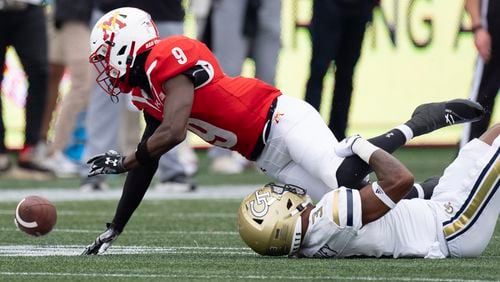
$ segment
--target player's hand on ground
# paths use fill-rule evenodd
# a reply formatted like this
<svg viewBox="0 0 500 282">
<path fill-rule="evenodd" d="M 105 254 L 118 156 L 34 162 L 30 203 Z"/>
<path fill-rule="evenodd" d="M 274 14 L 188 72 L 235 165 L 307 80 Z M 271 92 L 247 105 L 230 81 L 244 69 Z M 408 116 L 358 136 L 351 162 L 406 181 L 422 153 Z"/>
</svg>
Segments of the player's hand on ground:
<svg viewBox="0 0 500 282">
<path fill-rule="evenodd" d="M 90 165 L 90 170 L 87 176 L 94 176 L 100 174 L 119 174 L 127 171 L 126 170 L 123 164 L 124 157 L 117 152 L 113 150 L 109 150 L 108 152 L 93 157 L 86 162 Z"/>
<path fill-rule="evenodd" d="M 99 255 L 104 253 L 111 245 L 117 238 L 119 236 L 120 232 L 114 228 L 113 227 L 112 225 L 108 223 L 106 231 L 105 231 L 97 237 L 93 243 L 87 246 L 82 255 Z"/>
<path fill-rule="evenodd" d="M 356 140 L 360 139 L 362 137 L 359 135 L 352 135 L 354 136 L 347 137 L 336 144 L 334 148 L 336 153 L 339 157 L 348 157 L 356 154 L 352 151 L 352 146 Z"/>
</svg>

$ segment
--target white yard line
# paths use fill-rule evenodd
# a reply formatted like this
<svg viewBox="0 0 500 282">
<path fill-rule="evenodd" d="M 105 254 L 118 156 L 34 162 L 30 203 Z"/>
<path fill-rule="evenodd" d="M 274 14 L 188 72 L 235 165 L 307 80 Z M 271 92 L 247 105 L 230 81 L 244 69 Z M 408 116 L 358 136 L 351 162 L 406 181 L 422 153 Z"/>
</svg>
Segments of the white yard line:
<svg viewBox="0 0 500 282">
<path fill-rule="evenodd" d="M 117 200 L 121 195 L 121 189 L 111 189 L 106 191 L 86 192 L 82 192 L 74 188 L 56 188 L 54 189 L 40 188 L 34 189 L 4 189 L 0 190 L 0 202 L 16 202 L 29 195 L 37 195 L 45 197 L 52 201 L 77 201 L 100 200 Z M 248 194 L 257 189 L 260 185 L 232 185 L 210 186 L 202 186 L 193 192 L 169 192 L 159 191 L 152 189 L 145 194 L 145 199 L 151 200 L 203 199 L 241 199 Z"/>
<path fill-rule="evenodd" d="M 169 217 L 176 217 L 185 219 L 186 218 L 207 218 L 211 219 L 216 218 L 236 218 L 237 215 L 236 212 L 230 213 L 222 213 L 175 213 L 169 214 Z M 109 212 L 100 212 L 86 211 L 58 210 L 58 215 L 63 216 L 91 216 L 95 217 L 100 216 L 109 216 Z M 10 210 L 0 209 L 0 215 L 14 215 L 15 211 L 14 209 Z M 158 212 L 157 213 L 151 212 L 145 212 L 140 215 L 145 217 L 154 216 L 158 216 L 162 214 Z"/>
<path fill-rule="evenodd" d="M 188 246 L 164 247 L 132 246 L 126 246 L 114 245 L 104 255 L 140 254 L 200 254 L 223 255 L 248 255 L 257 256 L 254 252 L 248 248 L 234 247 L 210 247 Z M 5 256 L 11 257 L 16 256 L 79 256 L 83 251 L 86 246 L 74 245 L 49 245 L 45 246 L 29 245 L 0 245 L 0 257 Z"/>
<path fill-rule="evenodd" d="M 134 230 L 128 230 L 125 232 L 132 234 L 143 234 L 146 232 L 149 234 L 172 235 L 230 235 L 239 235 L 238 231 L 158 231 L 150 230 L 146 231 Z M 104 230 L 98 230 L 76 229 L 63 229 L 55 228 L 52 232 L 61 233 L 71 233 L 94 234 L 99 234 Z M 14 225 L 12 228 L 0 227 L 0 231 L 5 232 L 18 232 L 18 228 L 17 230 Z"/>
<path fill-rule="evenodd" d="M 334 280 L 338 281 L 353 280 L 376 281 L 413 281 L 436 282 L 451 282 L 460 281 L 464 282 L 483 281 L 492 281 L 490 280 L 467 280 L 431 278 L 407 277 L 389 277 L 343 276 L 297 276 L 289 275 L 285 276 L 271 275 L 233 275 L 216 275 L 210 274 L 206 275 L 198 274 L 194 275 L 160 274 L 128 273 L 77 273 L 55 272 L 0 272 L 0 276 L 40 276 L 77 277 L 106 277 L 129 278 L 164 278 L 197 279 L 214 279 L 247 280 L 304 280 L 308 281 L 321 280 Z"/>
</svg>

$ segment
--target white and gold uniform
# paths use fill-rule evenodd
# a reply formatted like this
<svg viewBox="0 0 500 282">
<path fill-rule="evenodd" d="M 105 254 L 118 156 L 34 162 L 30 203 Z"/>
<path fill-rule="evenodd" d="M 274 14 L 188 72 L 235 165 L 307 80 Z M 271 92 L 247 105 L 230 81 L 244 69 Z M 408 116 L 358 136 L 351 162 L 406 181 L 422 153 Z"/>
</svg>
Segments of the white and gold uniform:
<svg viewBox="0 0 500 282">
<path fill-rule="evenodd" d="M 309 225 L 298 255 L 308 257 L 334 257 L 365 256 L 420 257 L 433 258 L 456 257 L 473 257 L 481 254 L 491 239 L 500 211 L 500 176 L 500 164 L 499 153 L 500 137 L 497 137 L 492 147 L 476 138 L 463 147 L 454 162 L 448 166 L 435 189 L 432 198 L 428 200 L 419 199 L 401 200 L 396 207 L 378 220 L 362 226 L 362 217 L 360 196 L 358 191 L 342 187 L 325 195 L 309 215 Z"/>
</svg>

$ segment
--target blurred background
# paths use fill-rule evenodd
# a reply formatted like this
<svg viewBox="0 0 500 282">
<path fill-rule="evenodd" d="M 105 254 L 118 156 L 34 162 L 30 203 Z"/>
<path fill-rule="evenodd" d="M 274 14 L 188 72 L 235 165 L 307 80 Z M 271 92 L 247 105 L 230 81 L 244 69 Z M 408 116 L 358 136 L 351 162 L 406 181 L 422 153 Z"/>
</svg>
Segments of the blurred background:
<svg viewBox="0 0 500 282">
<path fill-rule="evenodd" d="M 458 98 L 465 98 L 469 96 L 477 53 L 474 46 L 470 20 L 461 1 L 447 0 L 383 0 L 373 13 L 373 20 L 367 27 L 361 54 L 354 76 L 354 85 L 347 134 L 360 133 L 365 136 L 372 136 L 407 119 L 412 110 L 421 103 Z M 309 73 L 309 63 L 311 55 L 311 41 L 308 26 L 312 13 L 312 0 L 282 0 L 281 37 L 282 43 L 276 75 L 276 85 L 287 95 L 303 98 Z M 24 103 L 27 87 L 25 76 L 14 49 L 8 48 L 2 90 L 4 119 L 7 130 L 6 135 L 7 148 L 14 149 L 22 147 L 24 123 Z M 416 139 L 410 144 L 425 145 L 455 145 L 460 138 L 462 126 L 453 126 Z M 323 102 L 321 106 L 321 113 L 327 120 L 331 103 L 333 82 L 330 72 L 324 79 Z M 190 3 L 185 1 L 186 12 L 185 23 L 185 35 L 195 37 L 197 28 L 193 14 L 189 8 Z M 242 75 L 253 76 L 254 68 L 252 60 L 248 59 L 244 66 Z M 71 78 L 67 73 L 59 87 L 63 95 L 68 91 Z M 189 140 L 194 147 L 208 146 L 202 140 L 192 135 Z M 500 122 L 500 115 L 497 110 L 493 115 L 492 122 Z"/>
</svg>

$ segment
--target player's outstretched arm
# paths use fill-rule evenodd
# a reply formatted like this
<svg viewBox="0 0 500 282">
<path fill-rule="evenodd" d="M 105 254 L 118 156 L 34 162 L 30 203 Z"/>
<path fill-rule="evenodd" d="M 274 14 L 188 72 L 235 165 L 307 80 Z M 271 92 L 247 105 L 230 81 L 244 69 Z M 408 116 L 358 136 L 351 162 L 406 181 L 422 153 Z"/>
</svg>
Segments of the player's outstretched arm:
<svg viewBox="0 0 500 282">
<path fill-rule="evenodd" d="M 158 160 L 157 158 L 146 165 L 141 165 L 134 168 L 127 174 L 122 194 L 117 206 L 117 208 L 112 223 L 108 224 L 105 232 L 98 236 L 94 242 L 87 247 L 83 253 L 84 255 L 101 254 L 107 250 L 118 236 L 123 230 L 134 212 L 142 200 L 158 167 Z M 144 140 L 150 137 L 157 128 L 160 122 L 155 119 L 146 113 L 144 115 L 146 126 L 141 140 Z"/>
<path fill-rule="evenodd" d="M 163 91 L 166 96 L 164 104 L 163 119 L 157 128 L 150 137 L 141 141 L 136 152 L 128 156 L 124 160 L 124 166 L 128 169 L 134 168 L 140 164 L 144 165 L 159 157 L 180 143 L 186 138 L 188 121 L 191 111 L 194 95 L 194 87 L 192 81 L 188 79 L 185 75 L 178 75 L 163 83 Z"/>
</svg>

